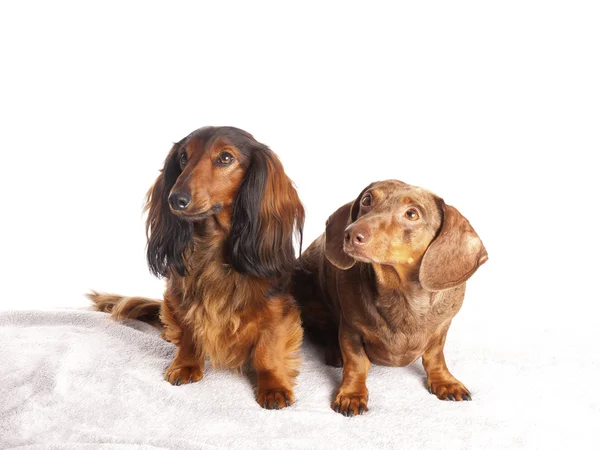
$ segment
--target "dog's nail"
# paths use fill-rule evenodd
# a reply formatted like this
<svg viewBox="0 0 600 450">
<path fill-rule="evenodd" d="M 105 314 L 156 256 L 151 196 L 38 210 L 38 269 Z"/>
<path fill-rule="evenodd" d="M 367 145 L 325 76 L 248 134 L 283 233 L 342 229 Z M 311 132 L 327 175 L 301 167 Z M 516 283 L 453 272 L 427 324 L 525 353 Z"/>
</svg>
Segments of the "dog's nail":
<svg viewBox="0 0 600 450">
<path fill-rule="evenodd" d="M 447 398 L 453 401 L 457 401 L 456 400 L 454 396 L 455 395 L 449 394 L 448 393 Z"/>
<path fill-rule="evenodd" d="M 364 413 L 365 409 L 364 405 L 360 405 L 359 410 L 359 415 L 362 415 Z"/>
<path fill-rule="evenodd" d="M 427 389 L 430 394 L 433 394 L 433 390 L 431 386 L 427 386 Z"/>
<path fill-rule="evenodd" d="M 336 413 L 339 413 L 340 412 L 340 408 L 339 405 L 335 405 L 334 408 L 333 408 Z"/>
<path fill-rule="evenodd" d="M 290 405 L 290 401 L 286 398 L 286 401 L 285 402 L 287 407 L 291 406 Z"/>
<path fill-rule="evenodd" d="M 348 416 L 348 412 L 347 410 L 343 410 L 342 413 L 342 415 L 346 417 Z"/>
<path fill-rule="evenodd" d="M 462 394 L 462 399 L 466 401 L 470 401 L 472 400 L 470 395 L 468 394 Z"/>
</svg>

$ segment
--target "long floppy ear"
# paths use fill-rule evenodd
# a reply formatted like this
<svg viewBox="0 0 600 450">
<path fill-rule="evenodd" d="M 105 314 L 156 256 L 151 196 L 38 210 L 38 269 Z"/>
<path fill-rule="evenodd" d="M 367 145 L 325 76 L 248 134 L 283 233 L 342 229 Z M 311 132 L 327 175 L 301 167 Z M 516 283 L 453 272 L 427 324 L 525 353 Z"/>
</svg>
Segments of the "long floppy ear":
<svg viewBox="0 0 600 450">
<path fill-rule="evenodd" d="M 357 218 L 360 205 L 360 201 L 365 191 L 373 185 L 371 184 L 361 191 L 358 197 L 352 202 L 347 203 L 334 212 L 327 220 L 326 225 L 325 253 L 326 257 L 332 264 L 341 269 L 346 270 L 350 268 L 355 264 L 355 260 L 343 251 L 344 235 L 344 230 Z"/>
<path fill-rule="evenodd" d="M 488 258 L 487 252 L 481 240 L 468 221 L 456 208 L 447 205 L 441 200 L 441 208 L 443 213 L 441 229 L 424 254 L 420 267 L 419 278 L 421 284 L 426 290 L 437 291 L 448 289 L 463 283 L 472 276 L 479 266 L 486 262 Z"/>
<path fill-rule="evenodd" d="M 170 270 L 175 270 L 179 275 L 184 276 L 187 270 L 186 257 L 193 241 L 193 224 L 180 219 L 171 212 L 168 202 L 168 197 L 181 171 L 177 156 L 179 144 L 175 144 L 168 155 L 161 173 L 147 194 L 146 203 L 144 210 L 149 213 L 146 221 L 147 249 L 147 260 L 150 270 L 154 275 L 168 277 Z"/>
<path fill-rule="evenodd" d="M 230 237 L 228 244 L 228 255 L 231 263 L 238 272 L 264 278 L 279 278 L 290 273 L 295 265 L 294 237 L 297 237 L 301 247 L 305 212 L 295 188 L 285 173 L 278 157 L 265 146 L 261 144 L 252 149 L 250 163 L 234 201 Z"/>
</svg>

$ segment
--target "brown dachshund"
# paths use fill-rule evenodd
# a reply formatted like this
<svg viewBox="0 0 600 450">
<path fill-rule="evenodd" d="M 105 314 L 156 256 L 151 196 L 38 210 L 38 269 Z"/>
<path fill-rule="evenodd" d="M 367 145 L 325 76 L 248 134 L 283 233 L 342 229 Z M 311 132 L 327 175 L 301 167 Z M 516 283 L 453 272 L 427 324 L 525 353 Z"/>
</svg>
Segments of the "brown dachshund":
<svg viewBox="0 0 600 450">
<path fill-rule="evenodd" d="M 294 238 L 301 239 L 304 216 L 304 210 L 296 191 L 275 154 L 245 131 L 230 127 L 205 127 L 194 132 L 174 145 L 167 157 L 162 172 L 148 193 L 147 202 L 148 263 L 152 273 L 166 278 L 164 301 L 95 293 L 89 295 L 97 310 L 110 312 L 115 319 L 130 318 L 144 320 L 163 329 L 163 336 L 179 348 L 164 378 L 174 385 L 196 382 L 203 377 L 205 357 L 209 357 L 213 366 L 238 370 L 249 362 L 256 372 L 258 404 L 269 409 L 279 409 L 294 402 L 293 385 L 297 372 L 302 334 L 299 309 L 289 291 L 289 283 L 295 263 Z"/>
<path fill-rule="evenodd" d="M 371 183 L 354 201 L 342 206 L 327 221 L 326 232 L 313 242 L 302 255 L 303 270 L 298 270 L 295 275 L 294 292 L 303 309 L 302 316 L 307 334 L 326 344 L 326 363 L 337 366 L 343 365 L 343 379 L 331 408 L 346 416 L 361 414 L 367 410 L 368 391 L 365 383 L 371 362 L 388 366 L 407 366 L 422 356 L 429 390 L 440 399 L 457 400 L 471 400 L 470 393 L 449 371 L 444 360 L 443 348 L 450 322 L 462 305 L 467 280 L 488 257 L 480 239 L 468 222 L 456 209 L 426 190 L 393 180 Z"/>
</svg>

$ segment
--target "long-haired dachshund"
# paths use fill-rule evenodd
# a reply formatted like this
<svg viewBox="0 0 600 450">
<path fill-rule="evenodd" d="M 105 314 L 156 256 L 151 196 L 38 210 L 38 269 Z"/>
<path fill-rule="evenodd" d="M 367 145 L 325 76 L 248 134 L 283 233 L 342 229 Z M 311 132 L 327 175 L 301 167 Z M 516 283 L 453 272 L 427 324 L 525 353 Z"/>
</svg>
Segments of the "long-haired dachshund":
<svg viewBox="0 0 600 450">
<path fill-rule="evenodd" d="M 245 131 L 231 127 L 206 127 L 195 131 L 174 145 L 167 157 L 162 171 L 147 196 L 147 257 L 150 269 L 155 274 L 166 278 L 164 301 L 91 292 L 89 296 L 98 311 L 110 312 L 115 319 L 133 318 L 147 321 L 163 329 L 163 336 L 179 348 L 164 377 L 173 385 L 195 382 L 203 378 L 204 359 L 208 356 L 213 366 L 240 370 L 249 361 L 256 372 L 258 404 L 269 409 L 280 409 L 294 402 L 293 386 L 299 363 L 299 350 L 303 336 L 299 310 L 288 290 L 290 278 L 295 262 L 294 238 L 301 240 L 304 217 L 304 210 L 296 191 L 275 154 Z"/>
<path fill-rule="evenodd" d="M 326 345 L 326 363 L 337 366 L 343 365 L 343 380 L 331 407 L 346 416 L 361 414 L 367 410 L 368 391 L 365 383 L 371 362 L 388 366 L 406 366 L 422 356 L 429 390 L 440 399 L 457 400 L 471 400 L 470 393 L 447 369 L 443 352 L 447 332 L 452 319 L 461 307 L 465 292 L 466 281 L 487 259 L 487 253 L 480 239 L 468 222 L 456 209 L 426 190 L 393 180 L 372 183 L 353 201 L 341 207 L 328 219 L 325 233 L 312 243 L 301 256 L 304 268 L 295 273 L 294 292 L 303 309 L 302 317 L 308 335 L 314 337 Z"/>
</svg>

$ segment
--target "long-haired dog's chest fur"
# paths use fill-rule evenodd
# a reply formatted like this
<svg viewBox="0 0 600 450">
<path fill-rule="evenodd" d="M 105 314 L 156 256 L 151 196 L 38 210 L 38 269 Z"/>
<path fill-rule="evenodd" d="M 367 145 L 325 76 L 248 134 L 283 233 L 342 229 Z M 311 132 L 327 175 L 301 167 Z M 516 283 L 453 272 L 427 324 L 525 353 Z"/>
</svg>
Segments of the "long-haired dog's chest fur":
<svg viewBox="0 0 600 450">
<path fill-rule="evenodd" d="M 190 273 L 184 278 L 180 278 L 182 297 L 182 301 L 178 308 L 184 323 L 190 328 L 197 348 L 201 348 L 204 354 L 209 357 L 213 366 L 228 368 L 240 368 L 247 360 L 257 335 L 258 319 L 260 315 L 260 299 L 264 298 L 265 282 L 239 273 L 225 263 L 223 255 L 223 245 L 215 245 L 205 238 L 196 240 L 193 253 L 190 259 Z M 250 309 L 248 299 L 256 299 L 256 304 Z"/>
</svg>

